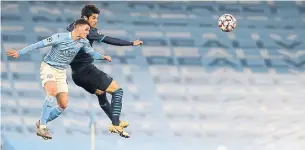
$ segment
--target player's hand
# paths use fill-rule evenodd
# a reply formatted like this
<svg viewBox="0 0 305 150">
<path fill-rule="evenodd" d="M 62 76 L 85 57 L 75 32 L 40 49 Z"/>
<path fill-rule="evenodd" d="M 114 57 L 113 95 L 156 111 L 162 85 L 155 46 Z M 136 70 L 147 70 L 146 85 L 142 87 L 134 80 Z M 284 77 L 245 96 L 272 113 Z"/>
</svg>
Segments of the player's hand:
<svg viewBox="0 0 305 150">
<path fill-rule="evenodd" d="M 111 62 L 112 59 L 111 56 L 104 56 L 104 60 L 108 60 L 106 61 Z"/>
<path fill-rule="evenodd" d="M 133 47 L 134 46 L 142 45 L 143 43 L 143 41 L 137 40 L 136 39 L 133 43 Z"/>
<path fill-rule="evenodd" d="M 10 56 L 14 58 L 18 58 L 19 56 L 19 54 L 17 50 L 9 50 L 6 52 L 7 56 Z"/>
</svg>

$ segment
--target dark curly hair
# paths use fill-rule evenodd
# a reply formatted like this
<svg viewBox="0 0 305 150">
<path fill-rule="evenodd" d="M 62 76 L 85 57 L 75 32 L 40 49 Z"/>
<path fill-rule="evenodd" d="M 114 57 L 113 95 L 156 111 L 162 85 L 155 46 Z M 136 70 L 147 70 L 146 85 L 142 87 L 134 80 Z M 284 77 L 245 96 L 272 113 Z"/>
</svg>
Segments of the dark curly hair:
<svg viewBox="0 0 305 150">
<path fill-rule="evenodd" d="M 81 17 L 82 19 L 85 15 L 88 19 L 91 15 L 92 17 L 92 14 L 100 14 L 100 10 L 94 5 L 85 5 L 82 9 L 81 13 Z"/>
</svg>

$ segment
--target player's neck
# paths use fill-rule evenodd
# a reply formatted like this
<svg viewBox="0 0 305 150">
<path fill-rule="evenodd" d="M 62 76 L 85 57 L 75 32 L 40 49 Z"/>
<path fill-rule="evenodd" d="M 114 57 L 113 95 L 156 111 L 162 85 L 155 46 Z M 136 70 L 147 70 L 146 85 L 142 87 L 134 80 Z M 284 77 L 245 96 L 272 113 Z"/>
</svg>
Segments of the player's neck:
<svg viewBox="0 0 305 150">
<path fill-rule="evenodd" d="M 81 38 L 78 33 L 74 30 L 71 32 L 71 36 L 72 40 L 79 40 Z"/>
</svg>

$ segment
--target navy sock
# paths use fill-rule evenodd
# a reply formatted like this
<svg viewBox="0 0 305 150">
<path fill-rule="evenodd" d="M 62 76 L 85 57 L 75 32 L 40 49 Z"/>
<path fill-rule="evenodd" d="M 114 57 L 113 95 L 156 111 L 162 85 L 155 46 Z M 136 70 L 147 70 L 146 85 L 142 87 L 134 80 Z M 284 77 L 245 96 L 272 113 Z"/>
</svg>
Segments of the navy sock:
<svg viewBox="0 0 305 150">
<path fill-rule="evenodd" d="M 111 106 L 112 112 L 112 124 L 116 126 L 118 126 L 120 122 L 119 119 L 120 121 L 120 117 L 122 106 L 122 102 L 123 90 L 120 88 L 118 89 L 114 92 L 112 94 Z"/>
<path fill-rule="evenodd" d="M 106 93 L 105 93 L 101 95 L 97 95 L 99 102 L 99 104 L 100 106 L 109 118 L 111 121 L 112 119 L 112 111 L 111 106 L 107 99 Z"/>
</svg>

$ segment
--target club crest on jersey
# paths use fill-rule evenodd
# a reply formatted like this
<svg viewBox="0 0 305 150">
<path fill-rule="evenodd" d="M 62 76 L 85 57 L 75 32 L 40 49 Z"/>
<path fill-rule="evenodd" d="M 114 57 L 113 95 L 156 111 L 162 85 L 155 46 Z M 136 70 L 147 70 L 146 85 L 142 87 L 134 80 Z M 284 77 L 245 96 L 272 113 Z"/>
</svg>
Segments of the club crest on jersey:
<svg viewBox="0 0 305 150">
<path fill-rule="evenodd" d="M 47 74 L 47 78 L 53 78 L 53 75 L 51 74 Z"/>
<path fill-rule="evenodd" d="M 81 43 L 77 43 L 76 46 L 77 48 L 81 48 L 82 44 Z"/>
</svg>

